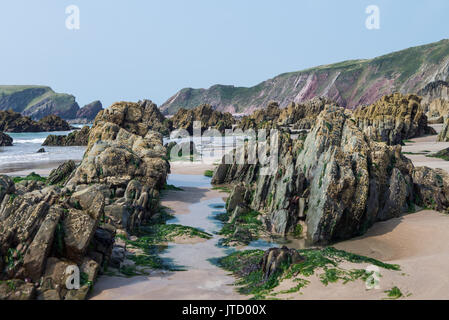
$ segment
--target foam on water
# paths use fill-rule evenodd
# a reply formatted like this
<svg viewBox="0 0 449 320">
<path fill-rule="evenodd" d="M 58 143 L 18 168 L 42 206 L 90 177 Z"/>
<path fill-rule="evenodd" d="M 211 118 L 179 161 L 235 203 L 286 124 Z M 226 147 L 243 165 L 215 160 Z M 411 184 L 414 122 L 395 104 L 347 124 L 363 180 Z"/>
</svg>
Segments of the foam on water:
<svg viewBox="0 0 449 320">
<path fill-rule="evenodd" d="M 5 173 L 11 172 L 22 169 L 32 168 L 36 168 L 50 163 L 61 162 L 69 160 L 73 160 L 77 161 L 82 159 L 86 147 L 44 147 L 46 151 L 45 153 L 36 153 L 42 146 L 42 144 L 49 134 L 58 135 L 66 135 L 72 131 L 61 131 L 59 132 L 18 133 L 6 133 L 13 138 L 13 147 L 0 147 L 0 172 Z"/>
</svg>

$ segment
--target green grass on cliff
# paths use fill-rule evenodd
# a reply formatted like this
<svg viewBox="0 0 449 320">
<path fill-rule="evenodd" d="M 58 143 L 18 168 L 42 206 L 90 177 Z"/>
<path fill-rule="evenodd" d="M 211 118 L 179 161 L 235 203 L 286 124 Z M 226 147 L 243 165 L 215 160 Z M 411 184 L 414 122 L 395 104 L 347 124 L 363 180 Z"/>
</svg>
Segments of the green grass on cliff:
<svg viewBox="0 0 449 320">
<path fill-rule="evenodd" d="M 301 88 L 297 86 L 297 81 L 300 76 L 308 77 L 313 74 L 318 78 L 328 79 L 320 82 L 315 95 L 324 94 L 325 90 L 333 79 L 339 78 L 336 84 L 343 99 L 356 101 L 370 89 L 376 88 L 380 84 L 393 82 L 389 90 L 397 90 L 406 83 L 406 90 L 410 92 L 416 92 L 427 84 L 408 80 L 413 79 L 419 79 L 422 69 L 431 71 L 442 67 L 442 63 L 449 55 L 449 40 L 442 41 L 398 51 L 371 59 L 362 59 L 345 61 L 332 64 L 318 66 L 300 71 L 285 73 L 251 87 L 239 87 L 220 85 L 215 85 L 207 89 L 198 89 L 186 88 L 181 90 L 175 99 L 160 106 L 167 114 L 173 114 L 181 108 L 191 109 L 202 103 L 211 103 L 216 106 L 223 107 L 233 106 L 237 112 L 242 112 L 251 106 L 264 107 L 269 100 L 281 101 L 295 97 Z M 377 88 L 382 91 L 385 88 Z"/>
<path fill-rule="evenodd" d="M 23 85 L 0 85 L 0 110 L 6 110 L 11 109 L 16 112 L 23 113 L 31 109 L 40 103 L 47 99 L 53 102 L 54 105 L 59 109 L 57 110 L 62 112 L 70 110 L 75 102 L 75 97 L 69 94 L 54 92 L 49 86 Z"/>
<path fill-rule="evenodd" d="M 332 247 L 327 247 L 323 249 L 308 249 L 298 250 L 298 253 L 306 259 L 302 262 L 297 264 L 286 263 L 276 272 L 267 279 L 265 279 L 259 264 L 264 254 L 263 250 L 255 250 L 237 251 L 227 256 L 217 260 L 217 264 L 222 268 L 232 273 L 238 279 L 235 284 L 239 293 L 247 295 L 251 295 L 253 299 L 275 298 L 277 295 L 282 294 L 299 292 L 310 283 L 309 277 L 313 275 L 317 274 L 324 287 L 332 283 L 342 282 L 344 284 L 358 280 L 367 281 L 373 272 L 368 272 L 363 269 L 344 269 L 339 266 L 342 262 L 348 262 L 357 264 L 364 263 L 368 263 L 387 270 L 400 271 L 400 266 L 393 264 L 388 264 L 378 260 L 371 258 L 336 249 Z M 288 279 L 294 281 L 294 286 L 286 290 L 278 291 L 276 289 L 282 281 Z"/>
</svg>

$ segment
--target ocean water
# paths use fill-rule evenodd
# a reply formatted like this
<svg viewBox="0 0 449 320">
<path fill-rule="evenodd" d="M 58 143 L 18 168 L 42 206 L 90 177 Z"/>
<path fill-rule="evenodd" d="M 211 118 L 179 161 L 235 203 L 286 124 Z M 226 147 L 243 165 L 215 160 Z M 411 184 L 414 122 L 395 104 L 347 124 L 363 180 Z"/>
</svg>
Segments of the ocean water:
<svg viewBox="0 0 449 320">
<path fill-rule="evenodd" d="M 9 174 L 27 169 L 34 169 L 52 168 L 56 167 L 61 163 L 68 160 L 80 161 L 84 155 L 85 147 L 43 147 L 47 151 L 44 153 L 37 153 L 48 135 L 52 134 L 59 135 L 66 135 L 72 131 L 63 131 L 59 132 L 24 133 L 6 133 L 14 139 L 12 147 L 0 147 L 0 174 Z"/>
</svg>

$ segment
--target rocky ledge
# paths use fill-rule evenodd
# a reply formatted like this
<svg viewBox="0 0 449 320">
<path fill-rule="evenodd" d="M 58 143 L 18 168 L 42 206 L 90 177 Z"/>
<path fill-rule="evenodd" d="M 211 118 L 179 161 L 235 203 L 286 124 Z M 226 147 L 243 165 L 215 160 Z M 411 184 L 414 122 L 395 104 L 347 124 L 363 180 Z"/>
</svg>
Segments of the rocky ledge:
<svg viewBox="0 0 449 320">
<path fill-rule="evenodd" d="M 88 126 L 84 126 L 81 130 L 77 130 L 67 135 L 49 135 L 46 139 L 42 145 L 45 146 L 87 146 L 90 129 Z"/>
<path fill-rule="evenodd" d="M 13 139 L 8 135 L 2 132 L 0 132 L 0 147 L 3 146 L 12 146 L 13 144 Z"/>
<path fill-rule="evenodd" d="M 10 110 L 8 111 L 0 111 L 0 131 L 17 133 L 18 132 L 40 132 L 63 131 L 68 131 L 74 129 L 76 129 L 71 126 L 64 120 L 57 116 L 53 115 L 47 116 L 38 121 L 35 121 L 30 118 Z"/>
<path fill-rule="evenodd" d="M 223 163 L 215 169 L 212 184 L 230 184 L 235 186 L 227 202 L 230 221 L 247 221 L 247 218 L 239 220 L 239 216 L 244 216 L 251 212 L 260 212 L 257 218 L 268 232 L 281 235 L 292 234 L 299 236 L 306 235 L 308 239 L 314 243 L 326 243 L 337 240 L 346 239 L 362 234 L 375 222 L 392 218 L 414 209 L 415 205 L 447 211 L 449 207 L 449 176 L 444 172 L 427 168 L 415 168 L 410 160 L 402 155 L 400 145 L 390 146 L 384 143 L 374 141 L 363 131 L 359 128 L 355 119 L 351 118 L 351 113 L 344 109 L 328 106 L 319 116 L 314 127 L 304 140 L 292 140 L 288 134 L 282 134 L 279 139 L 279 165 L 273 174 L 261 174 L 261 164 L 250 164 L 241 162 L 246 149 L 255 148 L 250 143 L 234 152 L 234 162 L 230 164 Z"/>
<path fill-rule="evenodd" d="M 141 104 L 122 102 L 112 106 L 99 117 L 90 132 L 87 150 L 81 163 L 77 168 L 73 162 L 66 163 L 52 172 L 47 180 L 35 175 L 31 177 L 14 181 L 3 175 L 0 179 L 0 299 L 35 299 L 56 300 L 85 299 L 98 274 L 106 269 L 113 256 L 115 234 L 125 235 L 153 216 L 158 209 L 159 201 L 159 190 L 164 186 L 170 166 L 165 159 L 166 151 L 162 144 L 162 136 L 137 123 L 146 108 Z M 66 282 L 75 266 L 80 269 L 80 289 L 67 290 Z"/>
</svg>

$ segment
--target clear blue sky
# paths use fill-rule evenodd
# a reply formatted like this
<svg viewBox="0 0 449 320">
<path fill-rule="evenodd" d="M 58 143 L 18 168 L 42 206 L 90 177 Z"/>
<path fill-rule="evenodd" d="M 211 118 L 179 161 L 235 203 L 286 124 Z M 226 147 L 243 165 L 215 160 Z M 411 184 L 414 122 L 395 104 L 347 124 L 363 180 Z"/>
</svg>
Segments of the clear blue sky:
<svg viewBox="0 0 449 320">
<path fill-rule="evenodd" d="M 281 73 L 299 70 L 318 65 L 358 58 L 369 58 L 409 47 L 449 38 L 449 0 L 412 1 L 390 0 L 301 1 L 297 0 L 167 0 L 160 1 L 136 0 L 121 1 L 107 0 L 9 0 L 0 2 L 0 84 L 35 84 L 50 85 L 55 91 L 74 94 L 81 106 L 95 99 L 100 99 L 106 107 L 118 100 L 136 101 L 145 98 L 151 99 L 159 105 L 183 87 L 206 88 L 216 83 L 251 86 Z M 80 30 L 72 31 L 65 28 L 65 7 L 74 3 L 80 7 Z M 372 3 L 380 7 L 380 30 L 365 29 L 365 8 Z"/>
</svg>

